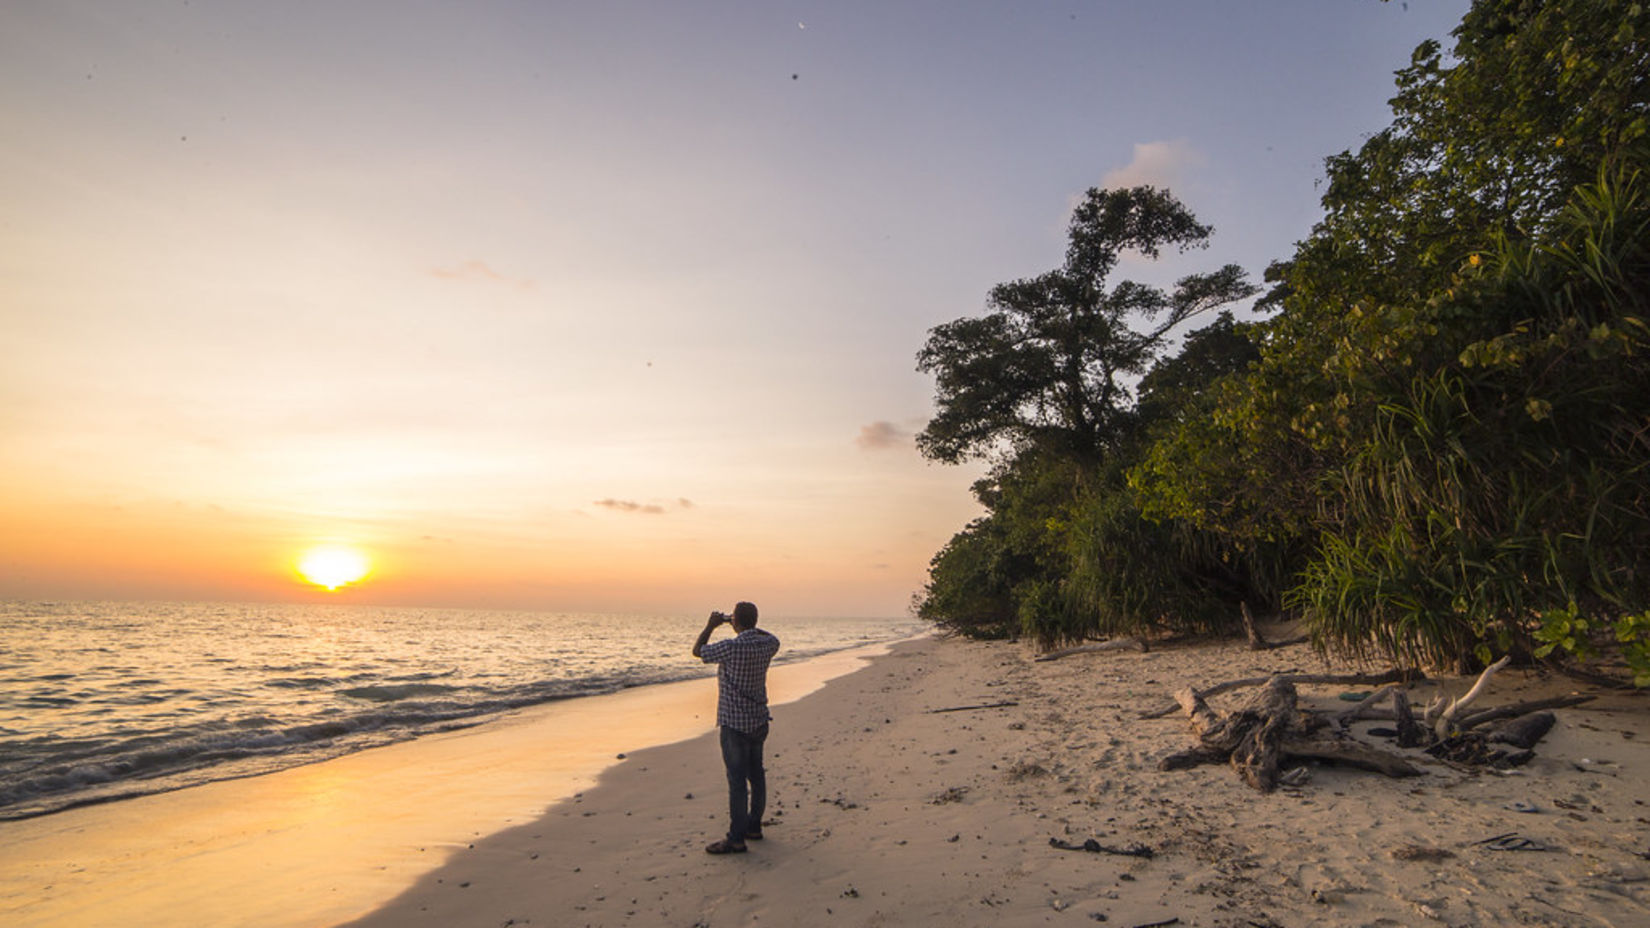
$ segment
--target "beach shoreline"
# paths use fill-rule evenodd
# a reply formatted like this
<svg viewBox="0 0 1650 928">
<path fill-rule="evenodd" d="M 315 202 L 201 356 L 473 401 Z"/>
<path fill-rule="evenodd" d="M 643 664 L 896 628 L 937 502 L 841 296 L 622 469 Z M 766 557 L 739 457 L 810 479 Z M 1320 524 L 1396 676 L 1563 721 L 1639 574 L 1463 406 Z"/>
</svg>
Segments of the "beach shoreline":
<svg viewBox="0 0 1650 928">
<path fill-rule="evenodd" d="M 714 730 L 715 677 L 701 677 L 526 707 L 474 725 L 251 777 L 224 780 L 0 823 L 0 922 L 20 928 L 118 924 L 129 927 L 213 924 L 266 928 L 327 925 L 356 916 L 387 900 L 477 838 L 536 817 L 587 786 L 628 753 Z M 769 685 L 776 704 L 798 699 L 889 648 L 886 641 L 774 666 Z"/>
<path fill-rule="evenodd" d="M 643 750 L 605 772 L 596 785 L 531 822 L 476 842 L 350 928 L 387 926 L 1080 925 L 1282 926 L 1287 925 L 1640 925 L 1650 915 L 1650 813 L 1636 773 L 1650 768 L 1650 730 L 1643 696 L 1606 693 L 1590 706 L 1566 710 L 1530 765 L 1506 776 L 1423 762 L 1424 775 L 1408 779 L 1319 765 L 1303 787 L 1256 793 L 1223 764 L 1165 773 L 1157 761 L 1191 744 L 1185 718 L 1140 719 L 1178 686 L 1288 670 L 1344 670 L 1300 646 L 1260 652 L 1223 642 L 1084 655 L 1040 664 L 1026 645 L 929 638 L 909 642 L 776 714 L 769 742 L 769 825 L 745 856 L 709 857 L 702 848 L 725 828 L 725 783 L 711 736 Z M 1489 705 L 1573 686 L 1553 678 L 1514 672 L 1497 678 Z M 1089 838 L 1118 849 L 1149 848 L 1151 858 L 1060 850 L 1051 839 L 1078 846 Z M 1302 686 L 1302 699 L 1321 708 L 1345 707 L 1336 688 Z M 1479 842 L 1506 831 L 1529 837 L 1531 850 L 1503 852 Z M 1472 680 L 1446 680 L 1435 686 L 1458 695 Z"/>
<path fill-rule="evenodd" d="M 1346 671 L 1302 645 L 1252 652 L 1239 642 L 1166 643 L 1147 653 L 1115 650 L 1038 663 L 1029 645 L 927 636 L 860 652 L 840 652 L 802 674 L 775 667 L 767 837 L 743 855 L 707 856 L 702 849 L 725 829 L 726 786 L 712 730 L 715 684 L 703 679 L 610 696 L 683 737 L 639 741 L 606 710 L 590 718 L 619 742 L 589 739 L 599 771 L 569 782 L 556 802 L 543 774 L 512 765 L 534 757 L 539 719 L 519 717 L 272 775 L 49 816 L 51 841 L 0 828 L 7 897 L 33 893 L 34 904 L 0 909 L 7 925 L 236 925 L 467 926 L 996 925 L 1177 924 L 1189 926 L 1642 925 L 1650 916 L 1650 812 L 1641 777 L 1650 767 L 1650 711 L 1642 694 L 1602 693 L 1594 703 L 1565 710 L 1529 765 L 1506 775 L 1422 760 L 1423 776 L 1403 780 L 1321 764 L 1303 786 L 1259 794 L 1223 765 L 1162 772 L 1157 762 L 1192 743 L 1184 717 L 1140 718 L 1179 687 L 1280 671 Z M 1484 697 L 1486 706 L 1576 689 L 1568 680 L 1505 670 Z M 1344 708 L 1345 687 L 1301 686 L 1303 703 Z M 1115 849 L 1148 848 L 1151 858 L 1058 849 L 1090 840 Z M 294 805 L 334 822 L 326 833 L 282 817 Z M 1492 849 L 1482 839 L 1511 832 L 1531 842 L 1523 851 Z M 1464 692 L 1471 679 L 1427 683 L 1417 695 Z M 89 863 L 76 849 L 140 838 Z M 481 793 L 504 802 L 480 813 L 453 798 Z"/>
</svg>

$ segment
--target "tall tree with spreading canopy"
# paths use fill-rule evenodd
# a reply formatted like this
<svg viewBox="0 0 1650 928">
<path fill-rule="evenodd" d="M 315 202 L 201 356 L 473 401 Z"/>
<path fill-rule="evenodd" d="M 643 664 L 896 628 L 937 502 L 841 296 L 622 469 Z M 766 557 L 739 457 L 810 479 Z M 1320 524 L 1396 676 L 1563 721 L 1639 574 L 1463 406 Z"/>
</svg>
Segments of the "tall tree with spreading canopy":
<svg viewBox="0 0 1650 928">
<path fill-rule="evenodd" d="M 989 292 L 988 313 L 934 327 L 918 356 L 918 370 L 935 376 L 938 412 L 918 437 L 919 448 L 928 458 L 950 464 L 978 457 L 1006 457 L 1029 448 L 1093 465 L 1132 433 L 1134 403 L 1130 379 L 1142 375 L 1175 328 L 1197 315 L 1256 293 L 1236 264 L 1180 279 L 1172 292 L 1126 279 L 1108 288 L 1107 281 L 1126 251 L 1157 259 L 1164 248 L 1188 249 L 1205 246 L 1212 231 L 1167 191 L 1141 186 L 1115 190 L 1089 189 L 1072 216 L 1064 265 L 1041 275 L 998 285 Z"/>
<path fill-rule="evenodd" d="M 1204 551 L 1177 545 L 1189 558 L 1152 555 L 1174 531 L 1135 519 L 1119 476 L 1144 430 L 1136 386 L 1178 326 L 1203 313 L 1256 293 L 1237 265 L 1181 278 L 1171 292 L 1131 280 L 1108 281 L 1126 252 L 1156 260 L 1165 248 L 1187 249 L 1204 246 L 1212 232 L 1166 191 L 1144 186 L 1117 190 L 1090 189 L 1072 215 L 1065 261 L 1057 270 L 992 288 L 986 314 L 936 326 L 918 357 L 919 369 L 936 377 L 938 412 L 917 439 L 929 459 L 950 463 L 982 457 L 993 462 L 992 474 L 974 488 L 989 512 L 953 539 L 931 564 L 930 583 L 915 602 L 917 614 L 971 634 L 1027 633 L 1047 643 L 1165 621 L 1166 590 L 1192 601 Z M 1203 375 L 1191 363 L 1155 389 L 1157 414 L 1166 414 L 1183 400 L 1178 391 Z M 1197 364 L 1222 366 L 1211 335 L 1193 339 L 1205 348 Z"/>
</svg>

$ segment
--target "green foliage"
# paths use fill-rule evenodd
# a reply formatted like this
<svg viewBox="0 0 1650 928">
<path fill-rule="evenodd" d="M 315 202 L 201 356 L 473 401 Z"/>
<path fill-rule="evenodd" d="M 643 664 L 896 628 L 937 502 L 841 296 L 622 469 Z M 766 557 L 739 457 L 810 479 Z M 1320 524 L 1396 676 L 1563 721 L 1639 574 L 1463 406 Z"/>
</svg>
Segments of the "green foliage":
<svg viewBox="0 0 1650 928">
<path fill-rule="evenodd" d="M 1650 461 L 1645 433 L 1650 417 L 1650 335 L 1638 315 L 1650 277 L 1650 210 L 1639 173 L 1613 170 L 1579 191 L 1552 222 L 1545 241 L 1503 240 L 1495 253 L 1473 257 L 1456 287 L 1406 317 L 1411 330 L 1398 339 L 1460 345 L 1456 360 L 1413 372 L 1403 394 L 1386 395 L 1345 466 L 1325 476 L 1325 489 L 1341 503 L 1289 600 L 1309 614 L 1323 642 L 1348 651 L 1375 650 L 1412 660 L 1458 666 L 1485 649 L 1545 655 L 1556 630 L 1581 628 L 1576 603 L 1593 616 L 1626 615 L 1650 598 Z M 1555 641 L 1580 658 L 1592 651 L 1567 632 Z M 1636 654 L 1638 645 L 1623 639 L 1623 654 Z"/>
<path fill-rule="evenodd" d="M 1634 164 L 1650 118 L 1650 15 L 1642 4 L 1607 0 L 1479 0 L 1457 28 L 1451 54 L 1436 42 L 1424 43 L 1399 75 L 1393 123 L 1358 148 L 1327 160 L 1323 218 L 1293 256 L 1267 270 L 1274 288 L 1264 302 L 1283 311 L 1255 333 L 1264 355 L 1242 385 L 1228 388 L 1213 416 L 1153 455 L 1152 478 L 1176 484 L 1183 469 L 1192 487 L 1150 490 L 1147 512 L 1198 518 L 1206 528 L 1254 537 L 1312 536 L 1335 521 L 1337 501 L 1316 486 L 1323 475 L 1341 470 L 1372 427 L 1380 404 L 1407 392 L 1411 376 L 1454 363 L 1463 345 L 1511 331 L 1518 320 L 1486 304 L 1459 300 L 1460 273 L 1472 256 L 1495 253 L 1503 242 L 1548 242 L 1576 188 L 1595 180 L 1601 167 Z M 1213 460 L 1199 460 L 1207 449 L 1221 453 Z"/>
<path fill-rule="evenodd" d="M 1143 635 L 1164 631 L 1191 634 L 1208 634 L 1235 629 L 1243 600 L 1263 607 L 1275 602 L 1277 585 L 1267 568 L 1276 566 L 1278 559 L 1267 565 L 1252 552 L 1239 551 L 1222 538 L 1178 520 L 1158 521 L 1144 517 L 1119 473 L 1086 494 L 1075 505 L 1066 543 L 1070 564 L 1067 577 L 1068 600 L 1077 606 L 1078 625 L 1046 625 L 1038 630 L 1045 640 L 1066 639 L 1098 634 L 1111 636 Z"/>
<path fill-rule="evenodd" d="M 1118 474 L 1138 444 L 1134 439 L 1147 417 L 1170 416 L 1196 397 L 1201 381 L 1252 360 L 1255 348 L 1227 316 L 1189 338 L 1182 359 L 1150 371 L 1145 388 L 1149 401 L 1138 410 L 1129 379 L 1147 373 L 1172 331 L 1190 318 L 1253 293 L 1236 266 L 1180 279 L 1172 294 L 1130 281 L 1106 285 L 1125 249 L 1155 258 L 1165 249 L 1202 246 L 1211 232 L 1166 191 L 1139 187 L 1112 191 L 1090 190 L 1073 214 L 1066 260 L 1056 271 L 992 288 L 988 314 L 935 327 L 918 358 L 919 369 L 936 375 L 938 412 L 917 440 L 925 456 L 948 463 L 985 455 L 997 461 L 991 477 L 975 487 L 989 514 L 954 539 L 932 564 L 929 585 L 916 601 L 917 614 L 951 627 L 996 632 L 1009 627 L 1046 643 L 1078 639 L 1100 632 L 1183 625 L 1212 626 L 1210 590 L 1194 585 L 1198 569 L 1174 560 L 1193 551 L 1175 533 L 1140 519 Z M 1172 590 L 1187 608 L 1165 609 L 1164 590 Z"/>
<path fill-rule="evenodd" d="M 1092 192 L 1074 217 L 1066 265 L 1044 276 L 995 288 L 989 315 L 935 328 L 918 362 L 939 381 L 940 412 L 922 436 L 924 452 L 939 461 L 994 454 L 1009 464 L 987 504 L 999 554 L 1018 566 L 1000 614 L 1044 642 L 1165 628 L 1204 632 L 1229 626 L 1236 602 L 1284 603 L 1304 614 L 1320 648 L 1461 669 L 1499 653 L 1624 661 L 1641 687 L 1650 679 L 1650 232 L 1650 11 L 1626 0 L 1478 0 L 1455 31 L 1452 51 L 1425 42 L 1398 76 L 1392 123 L 1356 150 L 1328 159 L 1323 218 L 1289 260 L 1269 267 L 1271 321 L 1241 326 L 1224 316 L 1171 357 L 1158 358 L 1166 332 L 1188 313 L 1250 291 L 1235 268 L 1185 281 L 1173 296 L 1127 282 L 1105 289 L 1120 249 L 1202 243 L 1209 231 L 1158 191 Z"/>
<path fill-rule="evenodd" d="M 1537 657 L 1546 657 L 1560 649 L 1580 659 L 1587 660 L 1598 656 L 1597 642 L 1602 633 L 1610 633 L 1619 647 L 1638 687 L 1650 687 L 1650 611 L 1620 617 L 1612 624 L 1585 615 L 1573 601 L 1563 607 L 1551 609 L 1542 614 L 1540 627 L 1534 633 L 1535 639 L 1543 643 L 1535 651 Z"/>
<path fill-rule="evenodd" d="M 1650 506 L 1646 316 L 1649 214 L 1641 179 L 1650 106 L 1650 16 L 1641 4 L 1574 0 L 1479 0 L 1456 31 L 1453 54 L 1425 42 L 1399 76 L 1393 123 L 1357 150 L 1329 159 L 1323 219 L 1291 259 L 1268 270 L 1277 318 L 1252 330 L 1262 356 L 1245 371 L 1214 384 L 1204 414 L 1182 418 L 1160 433 L 1128 475 L 1145 515 L 1187 521 L 1241 547 L 1268 542 L 1299 553 L 1287 602 L 1307 615 L 1322 647 L 1458 667 L 1495 651 L 1532 651 L 1545 616 L 1572 600 L 1598 623 L 1638 614 L 1650 595 Z"/>
<path fill-rule="evenodd" d="M 1358 149 L 1328 159 L 1323 218 L 1295 257 L 1275 274 L 1285 293 L 1299 293 L 1310 304 L 1331 315 L 1357 301 L 1409 303 L 1446 288 L 1456 263 L 1494 236 L 1539 237 L 1576 187 L 1593 180 L 1596 170 L 1650 132 L 1650 13 L 1642 3 L 1612 0 L 1478 0 L 1455 31 L 1452 54 L 1431 40 L 1418 47 L 1408 67 L 1398 70 L 1393 122 Z"/>
<path fill-rule="evenodd" d="M 923 592 L 913 599 L 914 611 L 918 617 L 969 636 L 979 638 L 1011 638 L 1015 630 L 1008 618 L 1013 612 L 1011 593 L 1011 571 L 1006 564 L 1000 533 L 990 519 L 979 519 L 956 534 L 930 562 L 929 580 Z"/>
<path fill-rule="evenodd" d="M 1059 531 L 1060 522 L 1073 495 L 1078 471 L 1062 460 L 1030 451 L 999 463 L 989 476 L 975 483 L 974 494 L 989 512 L 956 535 L 931 562 L 929 583 L 915 601 L 916 616 L 976 637 L 1015 637 L 1027 626 L 1028 617 L 1052 606 L 1046 588 L 1058 588 L 1063 561 Z M 1029 620 L 1034 635 L 1036 620 Z"/>
<path fill-rule="evenodd" d="M 1153 426 L 1191 415 L 1202 408 L 1204 392 L 1212 383 L 1229 374 L 1243 370 L 1260 358 L 1259 347 L 1249 335 L 1250 327 L 1237 324 L 1229 311 L 1222 311 L 1211 324 L 1186 336 L 1178 354 L 1162 358 L 1141 381 L 1138 392 L 1137 415 L 1143 423 Z"/>
<path fill-rule="evenodd" d="M 1200 392 L 1194 407 L 1160 421 L 1151 442 L 1128 473 L 1128 481 L 1144 516 L 1156 520 L 1178 520 L 1223 537 L 1236 546 L 1289 545 L 1308 534 L 1317 517 L 1321 499 L 1318 478 L 1331 451 L 1308 440 L 1297 427 L 1299 398 L 1289 387 L 1288 364 L 1265 354 L 1245 371 L 1232 372 L 1209 382 Z"/>
<path fill-rule="evenodd" d="M 1634 684 L 1639 687 L 1650 687 L 1650 610 L 1633 615 L 1624 616 L 1617 620 L 1614 630 L 1617 643 L 1621 645 L 1627 663 L 1634 676 Z"/>
<path fill-rule="evenodd" d="M 1143 635 L 1167 632 L 1203 634 L 1235 628 L 1239 600 L 1265 605 L 1276 601 L 1276 576 L 1264 590 L 1253 583 L 1254 564 L 1210 534 L 1183 523 L 1161 523 L 1142 518 L 1121 478 L 1120 465 L 1089 473 L 1079 488 L 1071 463 L 1043 455 L 1026 455 L 1000 467 L 975 490 L 992 511 L 955 536 L 932 562 L 928 586 L 916 601 L 916 614 L 948 628 L 979 637 L 1028 636 L 1047 646 L 1102 635 Z"/>
<path fill-rule="evenodd" d="M 1093 466 L 1048 452 L 1029 451 L 1000 463 L 989 479 L 976 484 L 976 495 L 992 514 L 953 540 L 947 551 L 978 543 L 981 526 L 990 526 L 997 563 L 1015 566 L 1005 602 L 992 601 L 996 622 L 1010 616 L 1019 633 L 1049 645 L 1101 635 L 1138 635 L 1166 631 L 1206 633 L 1235 626 L 1239 599 L 1266 606 L 1276 602 L 1284 560 L 1271 546 L 1242 551 L 1187 522 L 1144 519 L 1122 474 L 1139 449 L 1138 442 L 1116 446 L 1109 461 Z M 1142 382 L 1139 414 L 1145 423 L 1174 420 L 1201 405 L 1207 384 L 1250 363 L 1256 348 L 1230 316 L 1222 314 L 1212 325 L 1188 335 L 1180 355 L 1161 360 Z M 932 618 L 964 611 L 946 599 L 955 565 L 938 559 L 917 614 Z M 1000 589 L 977 577 L 978 589 Z"/>
<path fill-rule="evenodd" d="M 1595 649 L 1591 641 L 1594 623 L 1580 614 L 1580 610 L 1573 600 L 1561 608 L 1550 609 L 1541 614 L 1541 626 L 1535 631 L 1535 638 L 1542 643 L 1535 651 L 1537 657 L 1546 657 L 1558 647 L 1583 658 L 1594 656 Z"/>
</svg>

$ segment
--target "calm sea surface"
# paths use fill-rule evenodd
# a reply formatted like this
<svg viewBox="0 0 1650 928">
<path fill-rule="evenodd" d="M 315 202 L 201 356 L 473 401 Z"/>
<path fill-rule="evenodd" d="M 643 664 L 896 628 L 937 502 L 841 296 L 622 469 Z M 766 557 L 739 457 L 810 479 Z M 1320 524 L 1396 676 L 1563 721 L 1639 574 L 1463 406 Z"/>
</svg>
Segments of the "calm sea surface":
<svg viewBox="0 0 1650 928">
<path fill-rule="evenodd" d="M 467 611 L 338 606 L 118 603 L 0 603 L 0 821 L 42 814 L 74 805 L 128 797 L 221 779 L 263 773 L 425 734 L 476 724 L 497 713 L 536 703 L 706 675 L 714 671 L 687 654 L 704 617 Z M 914 634 L 926 627 L 915 621 L 820 618 L 763 621 L 783 642 L 779 663 Z"/>
</svg>

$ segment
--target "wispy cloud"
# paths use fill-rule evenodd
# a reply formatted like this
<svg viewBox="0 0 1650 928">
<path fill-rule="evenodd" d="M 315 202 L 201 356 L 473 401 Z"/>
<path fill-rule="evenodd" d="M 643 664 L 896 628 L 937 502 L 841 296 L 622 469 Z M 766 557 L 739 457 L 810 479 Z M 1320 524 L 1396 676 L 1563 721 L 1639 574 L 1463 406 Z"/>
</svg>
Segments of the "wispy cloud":
<svg viewBox="0 0 1650 928">
<path fill-rule="evenodd" d="M 863 450 L 882 450 L 909 447 L 913 438 L 913 433 L 887 421 L 877 421 L 862 427 L 855 443 Z"/>
<path fill-rule="evenodd" d="M 616 511 L 649 514 L 661 514 L 665 511 L 663 507 L 656 504 L 645 504 L 631 500 L 622 500 L 610 498 L 595 501 L 594 505 Z"/>
<path fill-rule="evenodd" d="M 491 282 L 511 286 L 525 290 L 532 290 L 536 285 L 535 281 L 525 278 L 515 278 L 499 273 L 484 261 L 472 259 L 453 267 L 437 267 L 430 270 L 430 275 L 443 280 Z"/>
<path fill-rule="evenodd" d="M 1129 164 L 1106 173 L 1100 182 L 1103 187 L 1110 188 L 1149 185 L 1172 188 L 1188 179 L 1190 173 L 1207 163 L 1207 157 L 1185 140 L 1138 143 L 1133 146 L 1133 157 Z"/>
<path fill-rule="evenodd" d="M 593 502 L 596 506 L 620 512 L 654 515 L 664 514 L 669 510 L 665 505 L 612 498 L 606 498 Z M 695 504 L 689 499 L 684 497 L 676 499 L 674 506 L 679 509 L 692 509 Z"/>
</svg>

